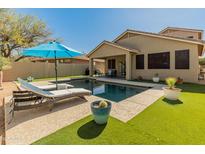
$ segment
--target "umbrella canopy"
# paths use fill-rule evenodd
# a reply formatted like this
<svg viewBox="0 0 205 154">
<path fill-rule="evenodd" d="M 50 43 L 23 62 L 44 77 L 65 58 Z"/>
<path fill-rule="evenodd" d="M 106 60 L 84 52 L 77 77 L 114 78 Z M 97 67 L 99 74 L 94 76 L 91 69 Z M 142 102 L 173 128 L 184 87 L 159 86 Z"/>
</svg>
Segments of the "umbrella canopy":
<svg viewBox="0 0 205 154">
<path fill-rule="evenodd" d="M 71 58 L 73 57 L 82 55 L 82 53 L 70 48 L 69 48 L 62 44 L 57 42 L 49 42 L 49 43 L 38 45 L 38 46 L 26 49 L 23 50 L 22 54 L 23 56 L 32 57 L 48 58 L 50 59 L 55 58 L 55 55 L 57 59 L 62 58 Z M 55 53 L 56 51 L 56 55 Z"/>
<path fill-rule="evenodd" d="M 26 49 L 23 50 L 22 55 L 22 56 L 27 57 L 35 57 L 44 58 L 55 59 L 55 65 L 56 79 L 56 90 L 57 88 L 57 61 L 56 59 L 65 58 L 71 58 L 82 55 L 82 53 L 70 48 L 69 48 L 62 44 L 57 42 L 47 42 L 49 43 L 38 45 L 38 46 Z"/>
</svg>

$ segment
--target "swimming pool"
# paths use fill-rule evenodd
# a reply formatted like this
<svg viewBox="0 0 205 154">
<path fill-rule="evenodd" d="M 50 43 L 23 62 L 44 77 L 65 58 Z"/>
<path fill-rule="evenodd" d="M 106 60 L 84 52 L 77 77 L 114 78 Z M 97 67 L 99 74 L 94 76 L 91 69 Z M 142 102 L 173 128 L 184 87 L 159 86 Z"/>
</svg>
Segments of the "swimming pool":
<svg viewBox="0 0 205 154">
<path fill-rule="evenodd" d="M 78 80 L 72 80 L 69 82 L 67 82 L 77 88 L 84 88 L 89 90 L 93 93 L 91 94 L 105 99 L 107 99 L 116 102 L 118 102 L 132 96 L 142 92 L 148 89 L 149 88 L 141 87 L 136 87 L 131 86 L 121 85 L 110 83 L 104 82 L 88 79 L 82 79 Z"/>
</svg>

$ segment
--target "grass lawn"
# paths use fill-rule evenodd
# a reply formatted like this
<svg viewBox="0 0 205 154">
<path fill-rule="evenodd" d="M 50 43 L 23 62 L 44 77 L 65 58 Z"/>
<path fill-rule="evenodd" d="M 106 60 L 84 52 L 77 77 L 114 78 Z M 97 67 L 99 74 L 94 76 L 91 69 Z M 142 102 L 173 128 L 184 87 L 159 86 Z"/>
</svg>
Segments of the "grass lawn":
<svg viewBox="0 0 205 154">
<path fill-rule="evenodd" d="M 169 101 L 163 98 L 161 98 L 141 113 L 126 123 L 124 123 L 114 118 L 110 118 L 108 124 L 106 125 L 99 126 L 94 123 L 91 116 L 85 118 L 73 124 L 61 129 L 54 133 L 35 142 L 34 144 L 205 144 L 205 86 L 193 84 L 185 84 L 177 86 L 183 89 L 183 91 L 179 101 Z"/>
</svg>

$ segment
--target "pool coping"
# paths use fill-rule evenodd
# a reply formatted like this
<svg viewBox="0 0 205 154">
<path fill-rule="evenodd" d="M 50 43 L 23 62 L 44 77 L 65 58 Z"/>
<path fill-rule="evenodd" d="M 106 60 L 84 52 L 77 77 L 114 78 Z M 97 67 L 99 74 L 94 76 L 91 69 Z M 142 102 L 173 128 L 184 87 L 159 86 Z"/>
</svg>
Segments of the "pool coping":
<svg viewBox="0 0 205 154">
<path fill-rule="evenodd" d="M 137 81 L 133 81 L 122 79 L 115 78 L 99 77 L 92 77 L 86 76 L 88 77 L 83 77 L 71 78 L 59 79 L 58 81 L 59 83 L 64 82 L 68 82 L 74 80 L 90 79 L 96 80 L 97 81 L 106 82 L 119 84 L 124 85 L 136 86 L 149 88 L 158 87 L 162 87 L 166 85 L 159 83 L 152 83 Z M 44 83 L 48 82 L 46 83 L 53 83 L 56 81 L 52 80 L 49 80 L 45 81 L 36 81 L 36 83 L 40 82 Z"/>
<path fill-rule="evenodd" d="M 90 79 L 95 79 L 95 80 L 104 82 L 115 83 L 126 85 L 137 86 L 151 88 L 156 87 L 160 87 L 165 86 L 164 84 L 156 83 L 150 83 L 135 81 L 131 81 L 123 79 L 106 78 L 105 78 L 92 78 Z"/>
</svg>

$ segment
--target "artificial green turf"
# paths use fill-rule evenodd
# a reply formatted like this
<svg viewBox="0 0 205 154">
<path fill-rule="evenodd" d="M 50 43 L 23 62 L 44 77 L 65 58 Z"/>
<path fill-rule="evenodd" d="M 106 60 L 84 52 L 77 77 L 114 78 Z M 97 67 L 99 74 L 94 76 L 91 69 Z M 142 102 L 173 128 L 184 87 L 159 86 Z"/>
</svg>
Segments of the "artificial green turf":
<svg viewBox="0 0 205 154">
<path fill-rule="evenodd" d="M 169 101 L 163 98 L 161 98 L 141 113 L 126 123 L 120 121 L 111 117 L 107 125 L 101 126 L 96 125 L 92 120 L 91 116 L 85 118 L 54 133 L 35 142 L 34 144 L 205 144 L 205 86 L 193 84 L 184 84 L 177 87 L 183 88 L 183 91 L 179 101 Z"/>
</svg>

